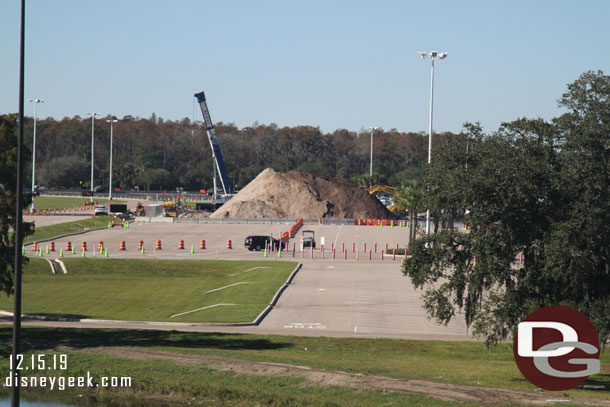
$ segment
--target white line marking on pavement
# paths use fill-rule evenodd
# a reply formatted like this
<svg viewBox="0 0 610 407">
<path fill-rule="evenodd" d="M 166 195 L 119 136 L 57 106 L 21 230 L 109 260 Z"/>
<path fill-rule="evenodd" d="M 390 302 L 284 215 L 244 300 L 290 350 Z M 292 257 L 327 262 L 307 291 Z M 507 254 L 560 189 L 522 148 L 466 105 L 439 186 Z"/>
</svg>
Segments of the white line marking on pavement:
<svg viewBox="0 0 610 407">
<path fill-rule="evenodd" d="M 294 322 L 296 323 L 291 323 L 287 325 L 284 325 L 284 328 L 306 329 L 324 329 L 327 327 L 319 323 L 302 323 Z"/>
<path fill-rule="evenodd" d="M 235 305 L 237 304 L 225 303 L 218 303 L 220 304 L 216 304 L 200 308 L 193 310 L 188 311 L 170 316 L 170 318 L 172 318 L 176 317 L 195 312 L 203 310 L 221 306 L 228 306 Z"/>
<path fill-rule="evenodd" d="M 319 288 L 316 290 L 321 291 L 325 291 L 328 289 L 323 288 Z"/>
<path fill-rule="evenodd" d="M 261 266 L 257 267 L 251 268 L 242 272 L 235 273 L 228 276 L 233 276 L 244 273 L 258 269 L 266 269 L 271 267 L 266 267 Z"/>
<path fill-rule="evenodd" d="M 343 226 L 343 224 L 341 224 L 338 232 L 335 238 L 334 243 L 335 248 L 337 245 L 337 241 L 340 234 L 342 230 Z"/>
<path fill-rule="evenodd" d="M 236 283 L 225 286 L 211 290 L 207 291 L 206 294 L 208 294 L 214 292 L 231 287 L 243 284 L 250 284 L 255 282 L 239 282 L 237 283 Z"/>
<path fill-rule="evenodd" d="M 357 330 L 357 326 L 354 327 L 354 331 L 356 334 Z"/>
</svg>

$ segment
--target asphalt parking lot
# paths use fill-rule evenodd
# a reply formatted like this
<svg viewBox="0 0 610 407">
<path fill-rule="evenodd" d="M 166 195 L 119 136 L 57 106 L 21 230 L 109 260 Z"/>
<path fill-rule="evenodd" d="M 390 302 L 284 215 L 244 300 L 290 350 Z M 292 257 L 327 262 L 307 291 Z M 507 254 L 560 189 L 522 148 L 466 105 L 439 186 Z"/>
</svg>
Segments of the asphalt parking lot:
<svg viewBox="0 0 610 407">
<path fill-rule="evenodd" d="M 56 252 L 51 256 L 58 256 L 60 248 L 65 248 L 65 242 L 70 241 L 79 256 L 82 242 L 87 242 L 87 256 L 99 256 L 96 250 L 101 240 L 110 257 L 206 258 L 235 259 L 250 259 L 263 258 L 263 252 L 249 251 L 244 247 L 244 239 L 250 235 L 270 235 L 277 237 L 289 229 L 290 224 L 169 223 L 143 223 L 135 222 L 128 228 L 116 227 L 55 239 Z M 313 261 L 332 258 L 331 248 L 335 247 L 335 259 L 345 261 L 368 261 L 369 254 L 372 262 L 381 261 L 381 252 L 386 246 L 390 248 L 403 247 L 407 244 L 408 228 L 343 225 L 305 225 L 303 229 L 315 231 L 317 247 L 312 253 L 308 247 L 301 253 L 300 246 L 300 233 L 288 243 L 288 250 L 282 253 L 283 258 L 294 258 L 300 261 Z M 200 250 L 201 240 L 205 240 L 206 250 Z M 125 251 L 119 251 L 121 241 L 125 241 Z M 143 243 L 144 254 L 138 249 L 140 239 Z M 179 240 L 183 240 L 185 249 L 178 249 Z M 161 241 L 161 250 L 155 249 L 157 239 Z M 386 255 L 382 261 L 392 261 L 392 256 Z M 227 240 L 231 240 L 232 249 L 227 248 Z M 43 242 L 38 246 L 44 249 L 47 243 Z M 321 243 L 324 239 L 324 252 L 321 251 Z M 27 245 L 26 249 L 31 250 L 31 245 Z M 395 261 L 399 261 L 401 256 L 397 256 Z M 195 253 L 190 253 L 192 246 Z M 342 251 L 344 247 L 347 254 Z"/>
<path fill-rule="evenodd" d="M 381 250 L 387 247 L 406 246 L 408 233 L 408 228 L 343 225 L 305 225 L 304 229 L 315 231 L 317 246 L 313 253 L 308 249 L 302 252 L 299 247 L 300 233 L 290 241 L 288 252 L 282 253 L 282 260 L 292 260 L 294 247 L 294 260 L 303 263 L 303 267 L 272 311 L 259 326 L 246 329 L 260 332 L 324 336 L 380 336 L 461 340 L 473 339 L 467 333 L 463 316 L 459 313 L 448 326 L 440 326 L 429 320 L 422 307 L 421 294 L 400 271 L 400 255 L 393 261 L 391 255 L 382 257 Z M 64 257 L 82 256 L 80 249 L 82 241 L 87 243 L 86 257 L 103 257 L 97 250 L 98 242 L 102 241 L 109 258 L 235 259 L 278 261 L 276 252 L 265 258 L 263 252 L 249 251 L 244 247 L 244 238 L 249 235 L 266 234 L 278 236 L 289 228 L 291 224 L 167 223 L 133 223 L 131 227 L 104 229 L 55 240 L 55 252 L 45 257 L 57 257 L 68 239 L 75 248 L 75 254 L 64 252 Z M 324 259 L 319 247 L 323 236 L 325 241 Z M 138 240 L 144 241 L 144 255 L 138 249 Z M 206 250 L 198 249 L 201 239 L 206 240 Z M 161 250 L 155 250 L 155 240 L 161 240 Z M 120 241 L 125 241 L 126 251 L 119 251 Z M 331 257 L 330 246 L 336 248 L 335 259 Z M 184 249 L 178 249 L 178 240 L 184 240 Z M 29 244 L 25 249 L 29 256 L 34 255 Z M 377 244 L 377 249 L 368 260 L 369 253 Z M 44 253 L 48 243 L 39 243 Z M 227 248 L 228 239 L 232 240 L 232 249 Z M 362 253 L 366 242 L 367 254 Z"/>
</svg>

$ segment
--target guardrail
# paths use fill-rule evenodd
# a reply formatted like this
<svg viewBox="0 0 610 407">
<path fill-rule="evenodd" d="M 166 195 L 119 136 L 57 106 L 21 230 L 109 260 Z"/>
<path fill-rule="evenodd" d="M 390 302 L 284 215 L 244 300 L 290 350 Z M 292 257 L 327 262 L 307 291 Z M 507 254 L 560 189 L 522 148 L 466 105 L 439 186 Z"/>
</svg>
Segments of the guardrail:
<svg viewBox="0 0 610 407">
<path fill-rule="evenodd" d="M 173 218 L 173 223 L 210 223 L 219 224 L 225 223 L 229 224 L 233 223 L 244 224 L 291 224 L 295 223 L 298 219 L 263 219 L 259 218 L 253 219 L 222 218 L 204 218 L 194 217 L 192 218 Z M 152 222 L 155 222 L 154 218 L 150 218 Z"/>
<path fill-rule="evenodd" d="M 112 194 L 114 199 L 130 199 L 153 200 L 166 200 L 177 195 L 177 192 L 169 192 L 164 194 L 160 191 L 144 191 L 140 192 L 136 191 L 116 191 Z M 38 191 L 41 196 L 57 196 L 90 198 L 88 196 L 82 196 L 83 190 L 68 190 L 47 189 Z M 189 200 L 207 202 L 211 201 L 211 198 L 207 195 L 196 192 L 183 192 L 180 194 Z M 107 198 L 109 193 L 107 192 L 97 192 L 92 195 L 98 198 Z"/>
</svg>

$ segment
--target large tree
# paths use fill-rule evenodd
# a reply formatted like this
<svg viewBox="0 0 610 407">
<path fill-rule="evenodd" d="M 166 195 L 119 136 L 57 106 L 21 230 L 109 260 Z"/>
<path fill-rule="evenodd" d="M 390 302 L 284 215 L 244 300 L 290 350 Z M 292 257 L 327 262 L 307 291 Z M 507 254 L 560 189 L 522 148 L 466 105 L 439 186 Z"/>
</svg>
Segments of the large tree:
<svg viewBox="0 0 610 407">
<path fill-rule="evenodd" d="M 414 241 L 411 256 L 404 264 L 403 270 L 417 287 L 425 288 L 425 307 L 440 323 L 447 323 L 459 309 L 464 311 L 467 323 L 490 344 L 512 335 L 518 322 L 530 312 L 545 305 L 568 305 L 580 310 L 590 317 L 604 342 L 610 338 L 610 118 L 610 78 L 602 73 L 587 72 L 571 85 L 560 101 L 560 105 L 569 109 L 567 113 L 549 123 L 542 120 L 521 119 L 504 125 L 495 134 L 485 135 L 478 126 L 468 125 L 464 133 L 437 150 L 424 181 L 429 207 L 453 216 L 463 214 L 469 230 L 446 230 Z"/>
<path fill-rule="evenodd" d="M 15 249 L 15 234 L 11 232 L 16 228 L 16 197 L 17 153 L 16 118 L 10 114 L 6 116 L 0 116 L 0 290 L 10 295 L 13 290 L 13 284 Z M 24 236 L 31 233 L 33 225 L 26 222 L 23 227 Z M 31 197 L 25 195 L 23 201 L 25 208 L 31 201 Z"/>
</svg>

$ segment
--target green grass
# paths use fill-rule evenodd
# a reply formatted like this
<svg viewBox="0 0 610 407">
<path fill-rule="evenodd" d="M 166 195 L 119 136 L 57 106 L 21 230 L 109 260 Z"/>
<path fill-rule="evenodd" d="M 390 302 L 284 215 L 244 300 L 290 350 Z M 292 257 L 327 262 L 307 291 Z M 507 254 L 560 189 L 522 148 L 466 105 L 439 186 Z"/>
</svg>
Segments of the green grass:
<svg viewBox="0 0 610 407">
<path fill-rule="evenodd" d="M 195 260 L 121 259 L 88 258 L 64 259 L 68 271 L 67 275 L 52 275 L 46 260 L 33 258 L 24 269 L 23 284 L 23 313 L 108 319 L 186 322 L 251 322 L 268 305 L 275 293 L 294 269 L 297 263 L 287 262 Z M 216 304 L 235 304 L 236 305 L 216 307 L 172 318 L 176 314 Z M 0 301 L 0 309 L 12 310 L 12 300 L 4 297 Z M 247 283 L 206 294 L 207 291 L 239 282 Z M 266 267 L 242 273 L 241 272 L 255 267 Z"/>
<path fill-rule="evenodd" d="M 394 254 L 397 256 L 403 256 L 404 258 L 405 250 L 407 249 L 403 248 L 397 248 L 399 249 L 393 248 L 388 248 L 385 252 L 385 254 L 391 255 Z"/>
<path fill-rule="evenodd" d="M 126 360 L 91 354 L 87 355 L 68 353 L 69 363 L 75 367 L 63 372 L 63 376 L 83 376 L 85 371 L 89 371 L 93 377 L 109 376 L 132 377 L 132 387 L 114 389 L 103 391 L 69 390 L 49 392 L 41 389 L 24 389 L 25 395 L 31 395 L 42 400 L 48 399 L 51 394 L 57 395 L 54 401 L 61 400 L 68 402 L 88 402 L 94 405 L 109 403 L 114 406 L 173 406 L 180 405 L 249 407 L 256 406 L 278 407 L 283 406 L 314 406 L 333 407 L 354 406 L 367 407 L 390 406 L 413 406 L 417 407 L 454 406 L 474 407 L 481 404 L 447 402 L 421 396 L 378 391 L 363 391 L 353 388 L 334 386 L 319 386 L 300 378 L 288 377 L 279 378 L 250 375 L 239 375 L 232 372 L 214 370 L 205 364 L 192 365 L 184 365 L 162 360 Z M 9 376 L 9 371 L 5 368 L 4 376 Z M 8 394 L 7 389 L 2 389 L 3 394 Z M 8 366 L 8 358 L 3 363 Z"/>
<path fill-rule="evenodd" d="M 89 370 L 95 375 L 131 376 L 135 386 L 127 392 L 116 392 L 115 396 L 120 398 L 135 394 L 139 397 L 159 397 L 171 395 L 177 401 L 197 401 L 191 404 L 241 406 L 259 405 L 280 406 L 374 406 L 379 405 L 454 406 L 458 404 L 418 396 L 332 387 L 323 387 L 295 378 L 273 378 L 242 375 L 237 378 L 231 373 L 214 371 L 201 362 L 185 364 L 156 360 L 126 360 L 110 357 L 87 349 L 102 347 L 129 347 L 145 350 L 151 349 L 188 354 L 199 354 L 226 357 L 233 359 L 281 363 L 322 369 L 391 377 L 487 387 L 496 387 L 539 392 L 521 376 L 513 359 L 511 346 L 505 343 L 489 351 L 480 343 L 374 339 L 307 337 L 154 331 L 37 328 L 25 327 L 23 331 L 23 348 L 30 352 L 47 353 L 49 349 L 64 352 L 66 345 L 79 351 L 69 350 L 69 371 L 63 375 L 80 375 Z M 607 352 L 601 356 L 602 373 L 590 377 L 584 385 L 604 385 L 606 390 L 586 390 L 582 388 L 559 393 L 547 392 L 550 399 L 578 396 L 607 399 L 610 395 L 610 358 Z M 11 330 L 6 326 L 0 331 L 0 374 L 7 375 L 8 364 L 6 360 L 10 352 Z M 96 397 L 104 397 L 104 393 L 98 393 Z M 464 403 L 463 406 L 480 405 Z"/>
<path fill-rule="evenodd" d="M 56 209 L 73 208 L 82 207 L 85 201 L 90 202 L 90 197 L 65 197 L 43 196 L 35 197 L 35 206 L 36 210 L 42 210 L 49 209 L 51 210 Z M 117 200 L 111 200 L 94 197 L 94 201 L 96 201 L 100 204 L 121 203 L 125 203 L 125 201 Z"/>
<path fill-rule="evenodd" d="M 50 240 L 64 235 L 85 232 L 90 230 L 103 228 L 107 226 L 109 221 L 111 221 L 115 218 L 108 216 L 91 217 L 92 218 L 46 226 L 36 227 L 34 233 L 28 236 L 24 240 L 24 244 L 27 244 L 36 241 Z"/>
</svg>

